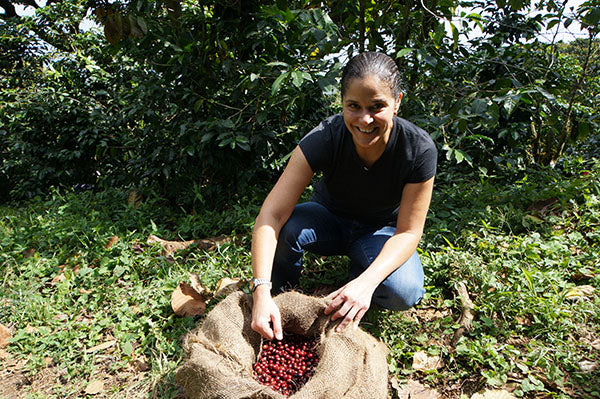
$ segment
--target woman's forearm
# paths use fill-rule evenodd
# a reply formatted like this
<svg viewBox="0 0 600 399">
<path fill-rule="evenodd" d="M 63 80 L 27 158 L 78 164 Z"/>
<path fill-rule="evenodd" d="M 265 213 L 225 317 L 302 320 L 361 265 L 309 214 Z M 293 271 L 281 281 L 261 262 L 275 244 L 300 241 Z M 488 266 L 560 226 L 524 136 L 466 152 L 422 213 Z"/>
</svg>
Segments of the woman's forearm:
<svg viewBox="0 0 600 399">
<path fill-rule="evenodd" d="M 390 275 L 410 258 L 416 249 L 420 238 L 420 234 L 408 233 L 400 233 L 391 237 L 384 245 L 380 253 L 367 269 L 361 274 L 360 278 L 364 280 L 370 286 L 374 289 Z"/>
</svg>

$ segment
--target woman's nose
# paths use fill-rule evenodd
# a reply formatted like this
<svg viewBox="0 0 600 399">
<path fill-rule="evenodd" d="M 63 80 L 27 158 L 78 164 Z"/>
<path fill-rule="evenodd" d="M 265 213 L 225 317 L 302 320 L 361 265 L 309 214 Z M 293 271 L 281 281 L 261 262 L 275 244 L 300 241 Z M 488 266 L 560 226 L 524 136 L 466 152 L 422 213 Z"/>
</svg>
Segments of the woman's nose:
<svg viewBox="0 0 600 399">
<path fill-rule="evenodd" d="M 360 122 L 366 125 L 370 124 L 373 120 L 373 118 L 369 111 L 364 111 L 360 117 Z"/>
</svg>

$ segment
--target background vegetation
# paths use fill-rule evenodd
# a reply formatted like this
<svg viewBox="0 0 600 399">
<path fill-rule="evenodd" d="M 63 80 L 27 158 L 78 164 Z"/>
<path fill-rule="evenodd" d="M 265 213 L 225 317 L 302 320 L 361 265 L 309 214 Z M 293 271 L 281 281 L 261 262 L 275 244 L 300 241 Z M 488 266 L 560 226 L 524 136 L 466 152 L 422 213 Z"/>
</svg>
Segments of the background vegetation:
<svg viewBox="0 0 600 399">
<path fill-rule="evenodd" d="M 104 1 L 1 1 L 0 23 L 0 277 L 0 323 L 10 327 L 14 336 L 7 350 L 23 375 L 51 372 L 50 385 L 37 389 L 31 382 L 20 384 L 23 397 L 79 397 L 91 379 L 104 378 L 106 397 L 176 397 L 180 394 L 172 382 L 172 371 L 181 360 L 180 335 L 201 319 L 174 317 L 169 306 L 170 292 L 193 271 L 211 289 L 221 277 L 250 277 L 249 240 L 254 217 L 297 140 L 323 118 L 339 110 L 337 84 L 341 67 L 351 55 L 364 50 L 385 51 L 397 60 L 406 87 L 400 114 L 428 131 L 439 146 L 439 175 L 420 253 L 427 270 L 427 295 L 419 309 L 404 313 L 380 312 L 377 324 L 367 320 L 363 326 L 391 346 L 390 372 L 400 380 L 419 379 L 448 397 L 468 396 L 484 388 L 502 387 L 524 397 L 600 397 L 598 382 L 600 299 L 594 288 L 599 288 L 599 164 L 600 64 L 599 57 L 600 3 L 590 0 L 572 8 L 565 2 L 427 0 L 419 2 L 264 1 L 242 0 L 219 2 L 166 0 Z M 176 240 L 228 235 L 238 238 L 211 251 L 188 250 L 169 258 L 145 242 L 149 234 Z M 306 291 L 344 278 L 330 266 L 343 265 L 344 259 L 310 259 L 304 282 Z M 455 286 L 465 282 L 475 305 L 474 328 L 452 343 L 461 310 Z M 444 366 L 426 373 L 412 367 L 413 354 L 421 350 L 444 359 Z M 559 31 L 579 23 L 584 36 L 567 43 L 557 41 Z M 84 19 L 94 21 L 101 29 L 81 29 Z M 20 4 L 36 11 L 31 16 L 17 11 Z M 104 245 L 115 234 L 120 240 L 107 250 Z M 141 194 L 142 202 L 127 200 L 130 192 Z"/>
</svg>

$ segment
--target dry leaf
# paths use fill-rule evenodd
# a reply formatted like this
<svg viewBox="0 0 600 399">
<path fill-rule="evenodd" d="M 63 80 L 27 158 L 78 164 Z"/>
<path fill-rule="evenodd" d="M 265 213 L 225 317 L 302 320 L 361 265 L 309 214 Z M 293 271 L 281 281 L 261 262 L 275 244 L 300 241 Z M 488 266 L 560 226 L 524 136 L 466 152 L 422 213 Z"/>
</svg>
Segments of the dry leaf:
<svg viewBox="0 0 600 399">
<path fill-rule="evenodd" d="M 397 377 L 395 376 L 393 376 L 389 378 L 389 385 L 396 394 L 397 397 L 399 391 L 401 390 L 400 383 Z"/>
<path fill-rule="evenodd" d="M 6 327 L 4 325 L 0 324 L 0 349 L 4 349 L 8 346 L 11 335 L 12 337 L 10 330 Z"/>
<path fill-rule="evenodd" d="M 237 278 L 233 279 L 226 277 L 220 280 L 217 284 L 214 295 L 216 297 L 221 296 L 225 296 L 237 290 L 244 284 L 244 280 Z"/>
<path fill-rule="evenodd" d="M 101 393 L 104 389 L 104 382 L 100 380 L 95 380 L 91 382 L 90 382 L 85 389 L 85 393 L 91 395 L 95 395 Z"/>
<path fill-rule="evenodd" d="M 181 281 L 177 288 L 173 292 L 171 298 L 171 305 L 174 312 L 180 316 L 191 316 L 203 314 L 206 308 L 205 302 L 199 294 L 188 284 Z"/>
<path fill-rule="evenodd" d="M 131 243 L 132 249 L 136 254 L 140 254 L 144 252 L 144 248 L 142 246 L 139 242 Z"/>
<path fill-rule="evenodd" d="M 139 192 L 135 190 L 131 190 L 128 196 L 128 200 L 127 201 L 128 205 L 134 208 L 138 208 L 141 205 L 143 197 L 142 196 Z"/>
<path fill-rule="evenodd" d="M 511 393 L 505 390 L 485 390 L 485 391 L 481 393 L 477 393 L 472 396 L 471 399 L 516 399 L 516 397 Z"/>
<path fill-rule="evenodd" d="M 398 399 L 441 399 L 441 395 L 436 391 L 423 385 L 417 381 L 409 380 L 405 386 L 398 392 Z"/>
<path fill-rule="evenodd" d="M 24 258 L 28 258 L 34 256 L 36 251 L 36 250 L 32 248 L 28 248 L 23 252 L 23 256 Z"/>
<path fill-rule="evenodd" d="M 595 289 L 592 285 L 582 285 L 571 288 L 565 295 L 565 298 L 571 300 L 581 300 L 594 295 Z"/>
<path fill-rule="evenodd" d="M 28 324 L 25 328 L 24 331 L 28 334 L 32 334 L 38 331 L 39 329 Z"/>
<path fill-rule="evenodd" d="M 159 243 L 163 248 L 163 255 L 170 255 L 179 250 L 185 249 L 196 242 L 194 240 L 184 241 L 168 241 L 154 235 L 150 235 L 146 242 L 149 243 Z"/>
<path fill-rule="evenodd" d="M 219 245 L 223 245 L 225 243 L 229 242 L 233 238 L 226 236 L 220 236 L 216 237 L 211 237 L 213 238 L 195 240 L 195 244 L 197 245 L 199 249 L 206 250 L 211 250 L 215 248 Z"/>
<path fill-rule="evenodd" d="M 117 235 L 115 235 L 110 238 L 105 246 L 105 249 L 109 249 L 115 244 L 118 242 L 119 238 Z"/>
<path fill-rule="evenodd" d="M 206 301 L 212 297 L 213 295 L 211 291 L 202 285 L 202 284 L 198 275 L 193 273 L 189 273 L 189 277 L 191 286 L 199 295 L 204 301 Z"/>
<path fill-rule="evenodd" d="M 579 362 L 578 363 L 579 367 L 582 372 L 587 373 L 591 373 L 598 369 L 598 363 L 592 361 L 584 360 Z"/>
<path fill-rule="evenodd" d="M 428 356 L 425 351 L 419 351 L 414 354 L 412 367 L 417 370 L 433 370 L 441 368 L 443 366 L 443 362 L 439 356 Z"/>
<path fill-rule="evenodd" d="M 66 280 L 66 277 L 63 271 L 61 273 L 55 276 L 50 282 L 51 285 L 55 285 L 58 284 L 58 283 Z"/>
<path fill-rule="evenodd" d="M 150 365 L 145 357 L 143 355 L 135 359 L 133 363 L 134 367 L 136 370 L 141 372 L 146 371 L 150 369 Z"/>
<path fill-rule="evenodd" d="M 116 344 L 116 340 L 111 340 L 98 345 L 92 347 L 87 349 L 86 350 L 87 353 L 105 350 L 115 345 Z"/>
</svg>

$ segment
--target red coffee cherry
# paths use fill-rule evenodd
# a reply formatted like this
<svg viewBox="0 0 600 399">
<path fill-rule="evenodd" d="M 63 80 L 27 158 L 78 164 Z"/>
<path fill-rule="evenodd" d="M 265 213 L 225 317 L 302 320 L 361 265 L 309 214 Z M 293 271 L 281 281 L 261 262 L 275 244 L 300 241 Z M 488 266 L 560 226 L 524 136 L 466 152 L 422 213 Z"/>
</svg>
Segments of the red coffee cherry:
<svg viewBox="0 0 600 399">
<path fill-rule="evenodd" d="M 290 333 L 286 333 L 282 341 L 266 341 L 262 346 L 262 350 L 257 361 L 253 364 L 253 373 L 254 377 L 258 382 L 271 388 L 286 396 L 292 395 L 302 387 L 314 373 L 314 370 L 319 360 L 316 351 L 317 342 L 315 338 L 310 338 Z"/>
</svg>

